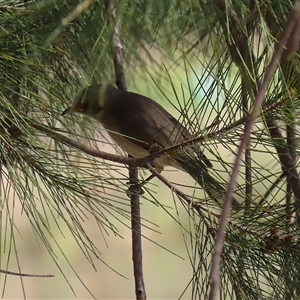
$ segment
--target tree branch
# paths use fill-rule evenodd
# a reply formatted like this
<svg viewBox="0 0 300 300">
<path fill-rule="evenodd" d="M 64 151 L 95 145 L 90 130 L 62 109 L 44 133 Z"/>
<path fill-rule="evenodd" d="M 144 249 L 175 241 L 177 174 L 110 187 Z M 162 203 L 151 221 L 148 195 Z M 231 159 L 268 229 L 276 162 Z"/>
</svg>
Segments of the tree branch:
<svg viewBox="0 0 300 300">
<path fill-rule="evenodd" d="M 280 130 L 277 125 L 276 121 L 271 119 L 267 119 L 266 122 L 271 137 L 282 167 L 282 171 L 286 174 L 287 178 L 288 185 L 292 188 L 294 194 L 297 201 L 298 207 L 296 208 L 297 214 L 297 221 L 300 221 L 299 209 L 300 199 L 300 178 L 295 165 L 295 161 L 291 155 L 289 148 Z"/>
<path fill-rule="evenodd" d="M 152 157 L 148 156 L 142 159 L 136 158 L 127 157 L 113 154 L 102 151 L 101 150 L 93 149 L 84 145 L 61 134 L 46 126 L 35 122 L 36 121 L 27 120 L 31 127 L 36 129 L 57 141 L 74 148 L 94 157 L 101 158 L 110 161 L 124 164 L 129 166 L 146 167 Z"/>
<path fill-rule="evenodd" d="M 141 187 L 138 183 L 138 173 L 137 166 L 130 166 L 129 171 L 130 190 L 131 192 L 130 196 L 131 202 L 131 219 L 132 241 L 132 256 L 134 273 L 135 285 L 135 292 L 137 300 L 146 300 L 146 294 L 143 273 L 142 238 L 141 224 L 140 205 L 140 201 Z M 117 16 L 117 12 L 116 8 L 113 3 L 109 3 L 109 7 L 111 11 L 111 18 L 113 22 L 114 30 L 113 41 L 114 53 L 114 57 L 113 57 L 115 74 L 116 84 L 120 90 L 127 90 L 125 75 L 123 64 L 123 49 L 120 37 L 119 22 Z"/>
<path fill-rule="evenodd" d="M 174 192 L 185 201 L 188 206 L 193 208 L 198 213 L 200 217 L 203 216 L 203 212 L 206 212 L 219 219 L 221 218 L 221 214 L 211 209 L 206 206 L 201 204 L 201 202 L 197 202 L 192 199 L 179 189 L 177 188 L 162 175 L 154 168 L 149 165 L 148 166 L 149 170 L 153 173 L 152 174 L 156 177 L 167 186 L 170 190 Z M 242 225 L 230 219 L 227 220 L 229 224 L 245 233 L 248 233 L 257 237 L 263 238 L 263 235 L 256 231 L 248 227 Z"/>
<path fill-rule="evenodd" d="M 246 122 L 244 134 L 238 150 L 225 198 L 224 206 L 223 207 L 215 244 L 214 249 L 212 263 L 210 276 L 211 280 L 211 290 L 209 296 L 209 300 L 216 300 L 218 297 L 218 293 L 220 285 L 220 265 L 223 245 L 225 237 L 226 227 L 228 223 L 228 218 L 231 208 L 231 204 L 233 197 L 233 193 L 235 186 L 239 168 L 244 150 L 249 140 L 253 124 L 258 115 L 264 100 L 265 94 L 278 66 L 281 57 L 293 31 L 294 21 L 295 18 L 299 18 L 299 15 L 295 15 L 293 10 L 293 12 L 288 20 L 288 23 L 276 47 L 275 53 L 273 55 L 270 63 L 267 69 L 262 83 L 259 87 L 252 112 Z"/>
</svg>

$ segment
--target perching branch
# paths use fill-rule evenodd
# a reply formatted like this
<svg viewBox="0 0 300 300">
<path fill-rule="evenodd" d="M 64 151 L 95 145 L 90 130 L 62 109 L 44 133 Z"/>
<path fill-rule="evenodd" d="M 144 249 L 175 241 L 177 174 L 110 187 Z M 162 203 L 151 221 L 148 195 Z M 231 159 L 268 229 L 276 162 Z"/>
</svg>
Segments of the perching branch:
<svg viewBox="0 0 300 300">
<path fill-rule="evenodd" d="M 97 149 L 93 149 L 82 144 L 65 136 L 46 126 L 32 121 L 27 121 L 30 125 L 32 127 L 36 129 L 57 141 L 58 141 L 68 146 L 72 147 L 92 156 L 114 162 L 124 164 L 130 166 L 145 167 L 153 157 L 148 156 L 142 159 L 122 156 L 109 153 Z"/>
<path fill-rule="evenodd" d="M 138 173 L 137 166 L 130 166 L 129 169 L 130 193 L 131 205 L 131 219 L 132 241 L 132 255 L 135 284 L 135 292 L 137 300 L 146 300 L 146 294 L 143 273 L 142 239 L 141 219 L 140 210 L 140 200 L 141 188 L 138 182 Z M 110 13 L 114 28 L 113 42 L 114 54 L 113 58 L 116 84 L 120 90 L 127 90 L 125 75 L 123 64 L 123 49 L 120 37 L 119 22 L 117 16 L 117 10 L 113 3 L 108 3 L 108 8 L 111 10 Z"/>
</svg>

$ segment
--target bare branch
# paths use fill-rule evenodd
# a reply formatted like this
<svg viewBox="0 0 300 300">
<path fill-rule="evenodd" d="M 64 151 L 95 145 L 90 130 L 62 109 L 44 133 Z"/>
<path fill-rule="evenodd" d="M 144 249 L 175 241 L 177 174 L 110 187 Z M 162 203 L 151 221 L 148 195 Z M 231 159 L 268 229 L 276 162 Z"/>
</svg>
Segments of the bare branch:
<svg viewBox="0 0 300 300">
<path fill-rule="evenodd" d="M 290 21 L 291 19 L 290 24 L 291 30 L 290 37 L 288 40 L 284 54 L 284 58 L 289 59 L 290 59 L 295 52 L 299 49 L 300 35 L 300 17 L 299 19 L 300 11 L 300 1 L 296 1 L 294 7 L 294 8 L 291 14 Z"/>
<path fill-rule="evenodd" d="M 286 173 L 288 185 L 291 187 L 296 198 L 299 204 L 300 198 L 300 179 L 299 175 L 295 166 L 295 161 L 291 155 L 291 153 L 280 130 L 277 125 L 276 120 L 267 119 L 266 121 L 268 129 L 272 138 L 274 146 L 277 152 L 282 168 L 282 172 Z M 299 213 L 299 208 L 297 208 L 297 221 L 300 222 Z"/>
<path fill-rule="evenodd" d="M 274 75 L 285 47 L 290 39 L 294 24 L 294 17 L 300 17 L 293 14 L 289 18 L 287 26 L 278 43 L 275 52 L 267 69 L 262 83 L 259 87 L 258 92 L 255 99 L 255 103 L 252 111 L 245 125 L 245 129 L 243 137 L 239 147 L 226 194 L 225 201 L 222 211 L 214 249 L 210 276 L 211 280 L 211 290 L 209 296 L 209 300 L 216 300 L 218 297 L 218 293 L 220 285 L 220 265 L 224 240 L 225 237 L 226 227 L 228 223 L 228 218 L 231 208 L 231 204 L 233 197 L 233 193 L 235 186 L 239 168 L 244 150 L 249 140 L 253 124 L 258 115 L 264 100 L 265 94 Z"/>
<path fill-rule="evenodd" d="M 119 23 L 117 19 L 117 14 L 116 7 L 112 4 L 109 5 L 109 6 L 111 10 L 111 15 L 114 26 L 113 44 L 114 52 L 114 58 L 113 56 L 115 74 L 116 84 L 119 89 L 123 90 L 127 90 L 127 87 L 125 78 L 125 74 L 123 64 L 123 48 L 121 42 L 120 36 Z"/>
<path fill-rule="evenodd" d="M 192 208 L 201 216 L 202 216 L 204 211 L 219 219 L 221 218 L 221 214 L 211 209 L 204 205 L 203 205 L 199 202 L 193 201 L 192 199 L 179 189 L 177 188 L 162 175 L 154 168 L 149 165 L 148 166 L 149 169 L 152 173 L 156 177 L 167 186 L 170 190 L 174 192 L 180 197 Z M 244 226 L 235 221 L 228 219 L 229 224 L 245 233 L 248 233 L 257 237 L 263 238 L 261 234 L 254 230 L 246 226 Z"/>
<path fill-rule="evenodd" d="M 141 187 L 138 183 L 138 173 L 137 166 L 131 166 L 129 169 L 130 191 L 131 207 L 132 253 L 133 266 L 134 272 L 136 300 L 142 300 L 146 299 L 146 294 L 143 273 L 142 239 L 141 223 L 140 206 L 140 201 Z M 113 56 L 115 73 L 116 84 L 120 90 L 127 90 L 125 75 L 123 64 L 123 49 L 120 37 L 119 22 L 117 16 L 117 12 L 116 8 L 113 3 L 108 3 L 108 6 L 111 11 L 111 18 L 113 22 L 114 28 L 113 42 L 114 52 L 114 58 Z"/>
<path fill-rule="evenodd" d="M 147 158 L 143 159 L 134 158 L 116 155 L 98 150 L 97 149 L 93 149 L 82 144 L 63 135 L 44 125 L 29 121 L 30 125 L 34 128 L 45 134 L 53 139 L 62 143 L 66 145 L 80 150 L 85 153 L 94 157 L 101 158 L 106 160 L 131 166 L 146 167 L 149 161 L 149 155 Z"/>
</svg>

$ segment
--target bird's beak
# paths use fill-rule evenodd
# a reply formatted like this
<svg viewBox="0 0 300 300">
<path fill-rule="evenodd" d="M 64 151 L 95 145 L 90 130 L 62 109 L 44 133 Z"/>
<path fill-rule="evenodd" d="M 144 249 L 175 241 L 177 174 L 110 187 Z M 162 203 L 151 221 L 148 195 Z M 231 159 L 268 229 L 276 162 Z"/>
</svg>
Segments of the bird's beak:
<svg viewBox="0 0 300 300">
<path fill-rule="evenodd" d="M 64 110 L 61 114 L 61 116 L 63 116 L 67 114 L 71 113 L 71 108 L 73 107 L 68 107 L 68 108 Z"/>
<path fill-rule="evenodd" d="M 82 106 L 78 106 L 74 108 L 75 107 L 70 106 L 72 107 L 69 107 L 62 112 L 61 116 L 75 112 L 82 113 L 84 112 L 84 110 Z"/>
</svg>

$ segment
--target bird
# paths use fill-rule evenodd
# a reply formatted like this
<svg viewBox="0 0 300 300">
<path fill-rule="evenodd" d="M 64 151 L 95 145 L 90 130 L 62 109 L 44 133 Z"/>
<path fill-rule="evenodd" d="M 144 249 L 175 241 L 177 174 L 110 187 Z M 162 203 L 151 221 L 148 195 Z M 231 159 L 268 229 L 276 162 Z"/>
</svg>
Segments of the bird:
<svg viewBox="0 0 300 300">
<path fill-rule="evenodd" d="M 158 103 L 151 99 L 143 95 L 119 89 L 110 84 L 93 84 L 83 89 L 77 96 L 71 105 L 62 112 L 62 115 L 74 113 L 79 113 L 88 116 L 101 123 L 116 144 L 125 152 L 135 158 L 142 158 L 150 155 L 152 145 L 158 145 L 161 149 L 165 149 L 174 145 L 187 141 L 193 137 L 186 127 L 182 124 Z M 211 161 L 206 157 L 199 144 L 196 144 L 183 147 L 164 153 L 155 160 L 155 166 L 159 172 L 163 170 L 166 165 L 187 172 L 203 188 L 210 198 L 222 205 L 224 201 L 226 190 L 215 178 L 210 175 L 208 170 L 213 168 Z M 239 207 L 237 200 L 233 199 L 233 207 Z"/>
</svg>

